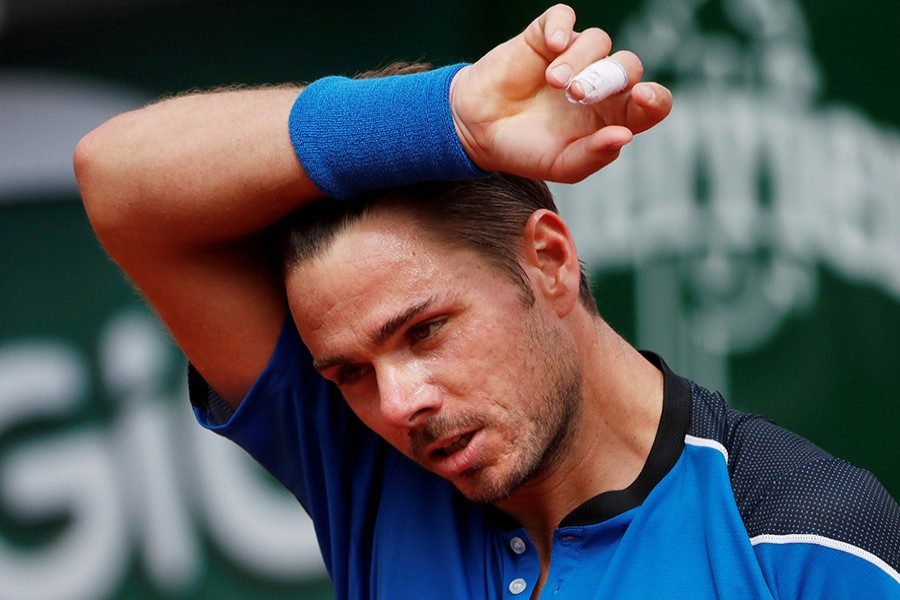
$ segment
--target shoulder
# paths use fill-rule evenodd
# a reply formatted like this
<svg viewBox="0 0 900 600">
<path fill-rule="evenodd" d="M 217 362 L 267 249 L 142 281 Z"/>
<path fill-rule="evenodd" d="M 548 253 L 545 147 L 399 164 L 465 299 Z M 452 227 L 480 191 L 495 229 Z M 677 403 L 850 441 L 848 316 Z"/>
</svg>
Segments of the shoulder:
<svg viewBox="0 0 900 600">
<path fill-rule="evenodd" d="M 900 507 L 871 473 L 833 456 L 806 439 L 779 426 L 764 417 L 740 412 L 727 406 L 721 396 L 693 384 L 692 435 L 717 440 L 727 451 L 729 477 L 738 509 L 753 546 L 768 544 L 804 544 L 841 551 L 873 562 L 896 578 L 900 567 Z"/>
</svg>

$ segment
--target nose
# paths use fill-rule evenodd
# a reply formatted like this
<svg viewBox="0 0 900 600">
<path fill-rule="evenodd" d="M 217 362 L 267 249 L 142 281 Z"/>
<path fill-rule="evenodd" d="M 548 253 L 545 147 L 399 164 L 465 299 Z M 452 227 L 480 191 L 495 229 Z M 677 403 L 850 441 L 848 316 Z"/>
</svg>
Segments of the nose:
<svg viewBox="0 0 900 600">
<path fill-rule="evenodd" d="M 441 404 L 441 394 L 439 388 L 425 366 L 419 363 L 406 363 L 401 365 L 395 364 L 382 366 L 377 373 L 382 418 L 392 426 L 407 428 L 415 426 L 430 415 L 438 411 Z"/>
</svg>

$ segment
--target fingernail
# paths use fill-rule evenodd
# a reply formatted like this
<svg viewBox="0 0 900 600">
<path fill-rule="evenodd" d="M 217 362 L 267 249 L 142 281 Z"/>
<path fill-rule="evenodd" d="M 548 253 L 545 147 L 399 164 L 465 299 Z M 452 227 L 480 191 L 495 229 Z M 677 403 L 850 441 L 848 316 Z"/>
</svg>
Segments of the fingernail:
<svg viewBox="0 0 900 600">
<path fill-rule="evenodd" d="M 575 80 L 569 87 L 569 91 L 579 100 L 583 99 L 585 95 L 585 91 L 582 82 Z"/>
<path fill-rule="evenodd" d="M 572 68 L 567 64 L 561 64 L 554 67 L 551 71 L 553 75 L 559 82 L 563 84 L 567 84 L 572 74 Z"/>
<path fill-rule="evenodd" d="M 556 42 L 556 43 L 564 46 L 567 40 L 565 34 L 560 28 L 553 33 L 551 37 L 552 41 Z"/>
<path fill-rule="evenodd" d="M 655 92 L 652 86 L 647 85 L 645 86 L 641 86 L 638 88 L 640 93 L 646 102 L 651 103 L 655 98 Z"/>
</svg>

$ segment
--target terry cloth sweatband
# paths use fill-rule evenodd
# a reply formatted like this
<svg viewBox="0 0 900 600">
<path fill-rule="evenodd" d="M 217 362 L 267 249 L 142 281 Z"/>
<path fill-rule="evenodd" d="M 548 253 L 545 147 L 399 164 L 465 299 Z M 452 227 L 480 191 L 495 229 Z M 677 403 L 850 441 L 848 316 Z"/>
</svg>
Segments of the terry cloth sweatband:
<svg viewBox="0 0 900 600">
<path fill-rule="evenodd" d="M 300 94 L 290 113 L 289 128 L 295 151 L 308 175 L 323 193 L 332 198 L 346 199 L 368 190 L 414 183 L 418 181 L 472 179 L 489 175 L 471 161 L 459 141 L 449 106 L 449 89 L 453 76 L 466 64 L 460 64 L 425 72 L 368 79 L 352 79 L 334 76 L 315 81 Z"/>
</svg>

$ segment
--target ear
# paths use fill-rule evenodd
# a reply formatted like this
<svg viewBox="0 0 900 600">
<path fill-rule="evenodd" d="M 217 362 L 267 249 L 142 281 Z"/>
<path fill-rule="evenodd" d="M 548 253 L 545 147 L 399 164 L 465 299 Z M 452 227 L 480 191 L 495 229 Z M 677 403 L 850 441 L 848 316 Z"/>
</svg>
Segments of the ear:
<svg viewBox="0 0 900 600">
<path fill-rule="evenodd" d="M 563 317 L 573 310 L 579 299 L 580 267 L 573 239 L 566 225 L 559 215 L 546 209 L 541 209 L 534 212 L 527 222 L 523 234 L 523 258 L 524 266 L 532 278 L 536 293 L 541 294 L 553 307 L 558 316 Z"/>
</svg>

